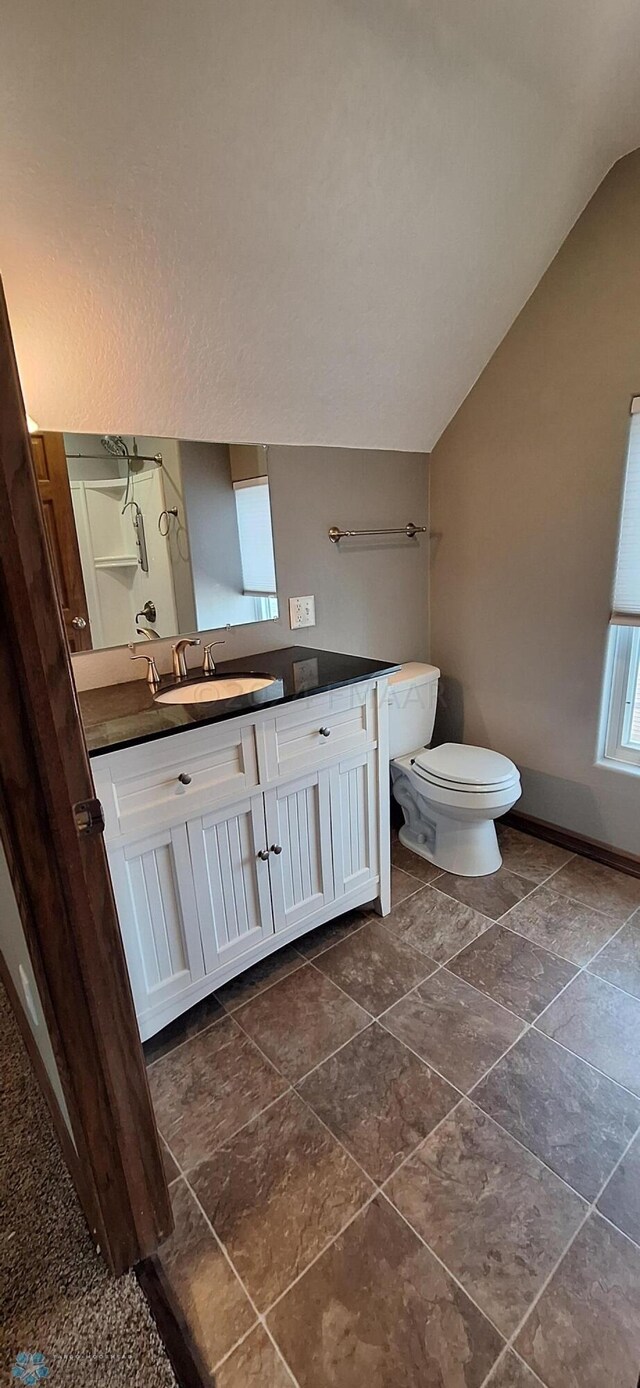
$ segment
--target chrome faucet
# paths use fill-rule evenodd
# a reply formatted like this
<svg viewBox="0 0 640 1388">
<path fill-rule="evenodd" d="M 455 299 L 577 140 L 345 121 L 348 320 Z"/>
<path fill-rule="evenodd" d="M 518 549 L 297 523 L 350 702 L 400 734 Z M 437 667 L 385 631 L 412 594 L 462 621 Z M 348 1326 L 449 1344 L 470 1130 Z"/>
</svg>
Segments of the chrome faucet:
<svg viewBox="0 0 640 1388">
<path fill-rule="evenodd" d="M 174 676 L 178 679 L 186 679 L 188 674 L 185 655 L 186 647 L 197 646 L 201 644 L 200 639 L 181 638 L 172 646 L 173 668 Z"/>
<path fill-rule="evenodd" d="M 203 668 L 203 673 L 209 675 L 215 673 L 215 663 L 211 653 L 214 646 L 225 644 L 223 640 L 218 640 L 206 644 L 204 647 Z"/>
</svg>

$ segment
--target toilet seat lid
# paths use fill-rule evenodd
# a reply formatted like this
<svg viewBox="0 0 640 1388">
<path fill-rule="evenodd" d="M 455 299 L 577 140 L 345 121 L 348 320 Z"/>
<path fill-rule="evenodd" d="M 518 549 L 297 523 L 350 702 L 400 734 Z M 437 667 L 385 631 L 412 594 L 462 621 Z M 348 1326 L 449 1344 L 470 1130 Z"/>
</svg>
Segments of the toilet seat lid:
<svg viewBox="0 0 640 1388">
<path fill-rule="evenodd" d="M 462 788 L 480 787 L 497 789 L 513 781 L 518 775 L 517 767 L 508 757 L 489 749 L 465 744 L 446 743 L 434 749 L 426 749 L 416 754 L 414 761 L 417 770 L 439 784 Z"/>
</svg>

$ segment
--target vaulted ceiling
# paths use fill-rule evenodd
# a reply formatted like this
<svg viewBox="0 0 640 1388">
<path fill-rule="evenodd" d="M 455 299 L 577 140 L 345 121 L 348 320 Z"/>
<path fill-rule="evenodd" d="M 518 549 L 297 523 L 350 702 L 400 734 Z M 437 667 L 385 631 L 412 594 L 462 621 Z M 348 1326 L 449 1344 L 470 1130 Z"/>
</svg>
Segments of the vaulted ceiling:
<svg viewBox="0 0 640 1388">
<path fill-rule="evenodd" d="M 613 161 L 640 142 L 640 6 L 632 0 L 324 0 L 56 0 L 5 0 L 0 58 L 0 258 L 29 411 L 42 427 L 421 450 L 433 446 Z"/>
</svg>

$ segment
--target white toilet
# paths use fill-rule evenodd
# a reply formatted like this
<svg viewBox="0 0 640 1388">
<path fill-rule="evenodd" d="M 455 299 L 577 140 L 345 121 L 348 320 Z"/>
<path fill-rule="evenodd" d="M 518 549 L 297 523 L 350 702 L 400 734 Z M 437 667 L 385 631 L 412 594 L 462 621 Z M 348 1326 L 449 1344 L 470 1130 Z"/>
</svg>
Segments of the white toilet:
<svg viewBox="0 0 640 1388">
<path fill-rule="evenodd" d="M 405 822 L 398 837 L 405 846 L 441 868 L 460 876 L 482 876 L 496 871 L 502 863 L 494 821 L 512 808 L 522 794 L 518 769 L 510 759 L 492 750 L 458 743 L 446 743 L 434 749 L 429 748 L 435 717 L 439 670 L 429 665 L 409 662 L 389 678 L 389 732 L 393 796 L 403 811 Z"/>
</svg>

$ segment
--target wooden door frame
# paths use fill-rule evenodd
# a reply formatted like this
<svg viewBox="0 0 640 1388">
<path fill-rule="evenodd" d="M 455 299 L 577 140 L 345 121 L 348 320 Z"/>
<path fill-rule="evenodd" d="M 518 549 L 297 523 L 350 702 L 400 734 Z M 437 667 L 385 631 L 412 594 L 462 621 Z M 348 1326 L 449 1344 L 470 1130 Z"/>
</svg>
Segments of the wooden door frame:
<svg viewBox="0 0 640 1388">
<path fill-rule="evenodd" d="M 45 524 L 53 550 L 52 560 L 69 649 L 74 653 L 92 649 L 91 628 L 67 462 L 63 433 L 32 429 L 29 435 L 37 486 L 44 512 Z M 74 619 L 84 620 L 84 628 L 74 629 Z M 47 525 L 47 505 L 50 509 Z"/>
<path fill-rule="evenodd" d="M 2 287 L 0 283 L 0 832 L 71 1121 L 72 1137 L 65 1151 L 91 1231 L 112 1270 L 118 1274 L 155 1250 L 173 1226 L 170 1203 L 102 835 L 79 833 L 75 807 L 95 796 L 66 639 L 38 496 L 25 414 Z"/>
</svg>

